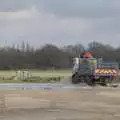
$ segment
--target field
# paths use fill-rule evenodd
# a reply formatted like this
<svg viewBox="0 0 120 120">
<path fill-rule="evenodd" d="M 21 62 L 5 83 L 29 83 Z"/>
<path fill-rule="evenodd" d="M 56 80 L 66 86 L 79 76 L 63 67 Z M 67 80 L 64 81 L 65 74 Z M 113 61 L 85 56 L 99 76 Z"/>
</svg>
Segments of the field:
<svg viewBox="0 0 120 120">
<path fill-rule="evenodd" d="M 23 71 L 15 71 L 11 70 L 7 71 L 2 71 L 1 69 L 0 74 L 0 83 L 18 83 L 29 82 L 33 83 L 31 82 L 39 83 L 54 82 L 60 81 L 62 78 L 71 76 L 71 70 L 34 70 L 24 71 L 26 72 L 26 76 L 25 73 L 23 76 Z"/>
</svg>

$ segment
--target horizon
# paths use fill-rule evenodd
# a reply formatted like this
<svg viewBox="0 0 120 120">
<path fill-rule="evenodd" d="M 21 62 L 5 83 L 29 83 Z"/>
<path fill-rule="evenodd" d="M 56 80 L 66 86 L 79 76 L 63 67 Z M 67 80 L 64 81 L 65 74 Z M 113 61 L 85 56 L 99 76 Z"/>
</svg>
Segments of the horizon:
<svg viewBox="0 0 120 120">
<path fill-rule="evenodd" d="M 114 46 L 110 44 L 105 44 L 101 42 L 93 41 L 92 41 L 85 45 L 81 43 L 77 43 L 64 45 L 59 45 L 51 43 L 47 43 L 42 45 L 36 46 L 31 44 L 27 41 L 22 41 L 18 43 L 14 44 L 16 43 L 11 44 L 11 45 L 6 43 L 8 42 L 6 40 L 4 44 L 0 44 L 0 48 L 8 48 L 6 47 L 11 48 L 19 49 L 17 48 L 22 49 L 24 43 L 24 46 L 26 49 L 27 45 L 31 48 L 35 49 L 39 49 L 45 47 L 47 45 L 51 45 L 56 47 L 60 49 L 66 47 L 73 46 L 73 47 L 78 45 L 82 45 L 86 50 L 89 49 L 89 44 L 93 44 L 94 46 L 94 42 L 96 45 L 96 43 L 100 44 L 104 46 L 109 46 L 113 48 L 114 49 L 119 49 L 120 47 L 120 46 Z"/>
</svg>

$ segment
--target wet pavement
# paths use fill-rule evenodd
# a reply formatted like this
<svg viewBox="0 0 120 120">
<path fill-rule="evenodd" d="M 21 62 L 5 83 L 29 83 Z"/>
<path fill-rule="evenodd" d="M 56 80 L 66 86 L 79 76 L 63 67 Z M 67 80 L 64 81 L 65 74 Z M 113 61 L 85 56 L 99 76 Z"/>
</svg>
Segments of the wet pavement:
<svg viewBox="0 0 120 120">
<path fill-rule="evenodd" d="M 14 90 L 19 89 L 26 90 L 24 89 L 37 90 L 59 90 L 57 91 L 61 90 L 74 89 L 87 88 L 85 87 L 90 88 L 92 88 L 85 85 L 73 85 L 71 84 L 67 85 L 69 84 L 54 83 L 53 84 L 49 83 L 44 84 L 40 83 L 22 83 L 24 84 L 18 83 L 3 83 L 1 84 L 0 85 L 0 89 L 5 89 Z"/>
</svg>

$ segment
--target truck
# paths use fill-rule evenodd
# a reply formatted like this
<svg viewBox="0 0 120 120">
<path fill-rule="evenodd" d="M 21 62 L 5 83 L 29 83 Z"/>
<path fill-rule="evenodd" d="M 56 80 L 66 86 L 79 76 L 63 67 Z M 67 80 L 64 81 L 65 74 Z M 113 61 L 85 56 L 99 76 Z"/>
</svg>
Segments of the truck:
<svg viewBox="0 0 120 120">
<path fill-rule="evenodd" d="M 106 85 L 109 83 L 111 83 L 117 79 L 119 66 L 117 62 L 106 62 L 100 57 L 93 57 L 92 53 L 88 51 L 83 52 L 79 57 L 73 59 L 73 66 L 72 79 L 72 83 L 74 84 L 83 83 L 87 83 L 89 85 L 93 85 L 97 84 Z"/>
</svg>

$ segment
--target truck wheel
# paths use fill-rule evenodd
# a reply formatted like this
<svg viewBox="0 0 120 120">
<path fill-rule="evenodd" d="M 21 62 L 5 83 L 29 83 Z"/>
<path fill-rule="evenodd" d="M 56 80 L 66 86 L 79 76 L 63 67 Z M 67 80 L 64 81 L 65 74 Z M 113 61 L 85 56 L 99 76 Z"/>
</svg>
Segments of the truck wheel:
<svg viewBox="0 0 120 120">
<path fill-rule="evenodd" d="M 107 82 L 106 78 L 102 77 L 101 79 L 100 77 L 100 85 L 105 86 L 107 86 Z"/>
<path fill-rule="evenodd" d="M 94 82 L 92 78 L 88 76 L 87 76 L 85 80 L 88 85 L 93 86 L 94 84 Z"/>
<path fill-rule="evenodd" d="M 79 82 L 79 78 L 78 74 L 74 74 L 72 77 L 72 83 L 74 84 L 78 84 L 80 81 Z"/>
</svg>

